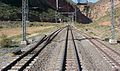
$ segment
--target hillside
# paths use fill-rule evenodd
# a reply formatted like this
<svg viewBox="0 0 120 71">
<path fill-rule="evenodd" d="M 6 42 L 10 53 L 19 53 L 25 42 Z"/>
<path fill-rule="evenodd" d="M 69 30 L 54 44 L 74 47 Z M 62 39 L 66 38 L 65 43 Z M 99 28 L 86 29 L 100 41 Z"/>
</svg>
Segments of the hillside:
<svg viewBox="0 0 120 71">
<path fill-rule="evenodd" d="M 32 21 L 51 21 L 51 22 L 55 21 L 55 17 L 56 5 L 56 1 L 54 0 L 36 0 L 32 1 L 34 0 L 29 0 L 29 20 Z M 15 21 L 17 20 L 21 20 L 21 7 L 22 3 L 21 0 L 0 0 L 0 20 L 6 20 L 4 21 L 11 20 Z M 59 1 L 59 7 L 62 7 L 58 9 L 60 10 L 58 11 L 74 11 L 74 10 L 71 4 L 64 0 L 60 0 L 62 1 Z M 62 17 L 67 18 L 67 17 L 62 15 L 59 17 Z M 72 3 L 70 0 L 68 1 Z"/>
<path fill-rule="evenodd" d="M 46 5 L 45 1 L 41 1 L 37 0 L 35 1 L 31 0 L 29 4 L 29 10 L 30 8 L 29 13 L 29 20 L 32 21 L 44 21 L 42 20 L 46 21 L 50 19 L 52 17 L 54 17 L 54 12 L 55 12 L 52 7 L 50 7 L 47 3 Z M 21 20 L 21 1 L 19 0 L 0 0 L 0 20 L 7 20 L 5 21 L 10 20 L 15 20 L 13 21 L 17 20 Z M 32 8 L 34 7 L 38 7 L 36 9 Z M 37 2 L 38 1 L 40 2 Z"/>
<path fill-rule="evenodd" d="M 109 11 L 110 13 L 111 8 L 110 10 L 111 6 L 111 2 L 108 0 L 101 0 L 97 2 L 92 8 L 92 18 L 94 19 L 98 19 L 108 14 Z M 114 0 L 115 9 L 120 7 L 120 0 Z"/>
<path fill-rule="evenodd" d="M 92 9 L 92 14 L 91 12 L 92 18 L 93 21 L 94 19 L 93 23 L 92 23 L 88 25 L 79 25 L 79 27 L 83 28 L 80 30 L 86 31 L 87 28 L 88 31 L 86 32 L 93 36 L 97 37 L 104 40 L 109 40 L 107 39 L 111 38 L 111 22 L 110 9 L 111 11 L 110 6 L 111 8 L 109 0 L 102 0 L 98 2 L 91 7 Z M 115 38 L 118 40 L 120 40 L 120 33 L 119 35 L 120 31 L 120 1 L 118 0 L 114 0 L 115 2 L 115 9 L 114 13 L 115 19 L 115 24 L 114 22 L 115 26 Z"/>
</svg>

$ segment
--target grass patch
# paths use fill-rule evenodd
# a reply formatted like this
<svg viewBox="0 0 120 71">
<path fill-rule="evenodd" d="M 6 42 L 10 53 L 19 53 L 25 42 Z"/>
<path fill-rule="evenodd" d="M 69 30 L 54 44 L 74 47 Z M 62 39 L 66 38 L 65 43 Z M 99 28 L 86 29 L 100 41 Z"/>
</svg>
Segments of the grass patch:
<svg viewBox="0 0 120 71">
<path fill-rule="evenodd" d="M 65 26 L 62 24 L 50 23 L 46 23 L 34 22 L 29 23 L 31 24 L 31 23 L 35 25 L 28 27 L 27 28 L 27 38 L 31 38 L 39 35 L 43 35 L 47 34 L 47 33 L 52 31 L 56 29 Z M 11 41 L 15 41 L 15 45 L 13 45 L 17 47 L 19 43 L 20 40 L 22 40 L 22 34 L 21 36 L 22 31 L 21 30 L 23 29 L 19 28 L 3 28 L 1 29 L 0 30 L 0 34 L 5 34 L 7 37 L 10 37 L 8 38 L 13 40 Z M 33 35 L 33 34 L 37 34 L 38 35 Z M 1 36 L 3 35 L 0 35 Z M 0 38 L 1 40 L 1 37 Z"/>
<path fill-rule="evenodd" d="M 86 34 L 90 34 L 89 35 L 94 37 L 95 36 L 102 38 L 100 39 L 110 38 L 110 33 L 111 29 L 110 31 L 110 26 L 102 26 L 97 23 L 97 21 L 94 22 L 90 24 L 76 24 L 75 26 L 83 32 L 88 33 Z M 108 36 L 108 34 L 109 34 L 109 35 Z"/>
<path fill-rule="evenodd" d="M 2 34 L 0 42 L 0 46 L 4 48 L 5 47 L 10 47 L 12 44 L 12 39 L 8 38 L 6 35 Z"/>
</svg>

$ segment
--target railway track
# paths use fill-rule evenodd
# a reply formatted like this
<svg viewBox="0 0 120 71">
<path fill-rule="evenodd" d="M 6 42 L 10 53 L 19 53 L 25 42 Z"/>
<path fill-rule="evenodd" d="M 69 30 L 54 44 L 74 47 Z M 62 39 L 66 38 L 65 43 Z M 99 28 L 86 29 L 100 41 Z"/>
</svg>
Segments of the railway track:
<svg viewBox="0 0 120 71">
<path fill-rule="evenodd" d="M 113 71 L 119 71 L 120 69 L 120 53 L 116 51 L 110 47 L 106 45 L 102 42 L 101 43 L 100 39 L 94 38 L 89 35 L 85 33 L 83 33 L 77 30 L 79 32 L 93 44 L 93 46 L 97 47 L 95 48 L 99 50 L 105 60 L 107 60 L 107 62 L 108 62 L 112 65 Z"/>
<path fill-rule="evenodd" d="M 8 65 L 1 69 L 1 71 L 22 71 L 32 63 L 33 63 L 39 58 L 37 57 L 46 46 L 57 36 L 60 31 L 61 33 L 61 29 L 62 31 L 65 27 L 62 28 L 57 30 L 50 35 L 48 36 L 44 36 L 36 45 L 26 52 L 22 54 L 22 55 L 17 58 L 12 62 Z"/>
<path fill-rule="evenodd" d="M 82 69 L 80 63 L 80 61 L 78 53 L 74 39 L 74 34 L 73 36 L 72 28 L 69 26 L 68 26 L 66 39 L 65 44 L 64 55 L 62 67 L 62 69 L 61 67 L 62 71 L 81 71 Z"/>
<path fill-rule="evenodd" d="M 1 71 L 33 71 L 36 68 L 36 70 L 35 71 L 67 71 L 81 71 L 83 70 L 81 65 L 79 51 L 76 44 L 74 34 L 72 33 L 75 33 L 75 30 L 72 26 L 68 25 L 67 27 L 59 29 L 54 32 L 50 35 L 49 36 L 45 36 L 32 48 L 28 51 L 24 53 L 8 65 L 1 70 Z M 98 54 L 102 55 L 104 59 L 108 61 L 110 63 L 111 67 L 115 67 L 110 71 L 119 71 L 120 69 L 120 53 L 114 50 L 113 49 L 106 45 L 98 39 L 94 38 L 90 36 L 85 33 L 83 33 L 77 30 L 76 34 L 77 33 L 80 32 L 85 39 L 88 39 L 91 44 L 90 45 L 95 47 L 99 53 Z M 51 41 L 54 45 L 55 43 L 52 42 L 54 38 L 60 33 L 64 28 L 64 32 L 63 36 L 67 36 L 63 38 L 62 38 L 57 37 L 60 39 L 58 40 L 63 42 L 59 43 L 58 47 L 56 47 L 57 45 L 55 47 L 51 47 L 47 46 Z M 28 68 L 34 64 L 34 66 L 40 65 L 37 67 L 33 68 L 30 70 L 30 68 Z M 54 42 L 58 43 L 55 39 Z M 53 63 L 49 61 L 54 61 Z M 38 64 L 35 62 L 39 62 Z M 51 56 L 54 55 L 55 57 Z M 54 52 L 57 51 L 59 52 Z M 61 36 L 60 34 L 59 36 Z M 62 47 L 61 45 L 62 43 Z M 57 50 L 58 49 L 60 50 Z"/>
</svg>

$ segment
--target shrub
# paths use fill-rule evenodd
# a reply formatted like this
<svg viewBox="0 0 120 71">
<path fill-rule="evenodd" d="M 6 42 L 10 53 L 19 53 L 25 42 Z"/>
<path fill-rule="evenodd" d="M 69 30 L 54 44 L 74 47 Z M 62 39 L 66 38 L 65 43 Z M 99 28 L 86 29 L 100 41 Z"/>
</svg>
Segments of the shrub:
<svg viewBox="0 0 120 71">
<path fill-rule="evenodd" d="M 104 38 L 103 42 L 104 41 L 109 41 L 109 38 Z"/>
<path fill-rule="evenodd" d="M 0 25 L 0 29 L 2 29 L 4 27 Z"/>
<path fill-rule="evenodd" d="M 8 38 L 4 33 L 1 37 L 0 46 L 3 47 L 10 47 L 12 44 L 12 39 Z"/>
</svg>

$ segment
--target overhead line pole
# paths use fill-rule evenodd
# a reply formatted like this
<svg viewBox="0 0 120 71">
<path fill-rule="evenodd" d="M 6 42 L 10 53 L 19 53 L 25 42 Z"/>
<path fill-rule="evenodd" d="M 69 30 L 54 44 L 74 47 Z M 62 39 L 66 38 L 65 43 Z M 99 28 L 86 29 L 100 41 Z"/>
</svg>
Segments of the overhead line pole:
<svg viewBox="0 0 120 71">
<path fill-rule="evenodd" d="M 28 0 L 26 0 L 26 21 L 28 21 L 28 15 L 29 9 Z"/>
<path fill-rule="evenodd" d="M 112 39 L 115 39 L 115 27 L 114 23 L 115 25 L 114 13 L 114 2 L 115 1 L 111 0 L 111 26 L 112 24 L 111 28 L 112 34 Z"/>
<path fill-rule="evenodd" d="M 25 41 L 26 39 L 25 33 L 26 34 L 25 30 L 25 26 L 26 22 L 25 24 L 26 18 L 26 0 L 22 0 L 22 41 Z"/>
<path fill-rule="evenodd" d="M 117 42 L 117 40 L 115 38 L 115 24 L 114 11 L 114 0 L 110 0 L 111 2 L 111 12 L 110 10 L 111 14 L 111 34 L 112 32 L 111 36 L 112 36 L 109 41 L 109 43 L 114 44 L 118 43 Z"/>
<path fill-rule="evenodd" d="M 111 2 L 111 30 L 112 36 L 110 40 L 108 41 L 111 43 L 117 43 L 117 40 L 115 38 L 115 24 L 114 11 L 114 0 L 110 0 Z"/>
<path fill-rule="evenodd" d="M 75 6 L 75 24 L 77 21 L 77 8 Z"/>
<path fill-rule="evenodd" d="M 56 24 L 57 22 L 57 18 L 58 14 L 57 10 L 58 12 L 58 0 L 56 0 L 56 7 L 55 16 Z"/>
<path fill-rule="evenodd" d="M 21 44 L 25 44 L 26 45 L 27 44 L 26 33 L 26 26 L 28 19 L 28 0 L 22 0 L 22 39 Z"/>
</svg>

